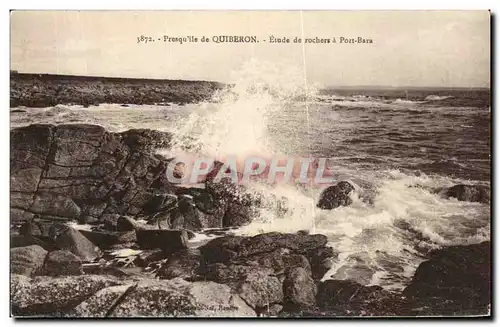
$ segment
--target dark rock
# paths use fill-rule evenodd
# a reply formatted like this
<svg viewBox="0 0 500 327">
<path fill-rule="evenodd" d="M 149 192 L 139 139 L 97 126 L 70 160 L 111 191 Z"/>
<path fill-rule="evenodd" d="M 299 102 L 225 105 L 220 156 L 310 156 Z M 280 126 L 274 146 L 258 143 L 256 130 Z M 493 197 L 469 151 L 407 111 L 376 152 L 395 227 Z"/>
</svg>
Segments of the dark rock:
<svg viewBox="0 0 500 327">
<path fill-rule="evenodd" d="M 271 252 L 280 248 L 284 248 L 289 249 L 299 254 L 306 253 L 310 250 L 326 246 L 327 240 L 326 236 L 318 234 L 312 235 L 301 235 L 272 232 L 250 237 L 228 236 L 214 239 L 200 248 L 206 262 L 224 262 L 229 261 L 259 253 L 267 252 Z"/>
<path fill-rule="evenodd" d="M 349 195 L 354 191 L 354 187 L 350 183 L 345 181 L 341 181 L 335 185 L 329 187 L 322 191 L 317 206 L 318 208 L 330 210 L 336 208 L 340 206 L 347 206 L 351 204 L 352 200 Z"/>
<path fill-rule="evenodd" d="M 135 230 L 138 225 L 135 220 L 134 220 L 129 217 L 124 216 L 120 216 L 117 221 L 116 226 L 116 227 L 118 231 L 135 231 Z"/>
<path fill-rule="evenodd" d="M 128 247 L 132 244 L 136 243 L 137 239 L 135 231 L 123 232 L 115 232 L 104 230 L 97 229 L 95 230 L 80 230 L 80 233 L 87 238 L 94 244 L 102 250 L 109 249 L 114 249 Z"/>
<path fill-rule="evenodd" d="M 136 230 L 137 240 L 138 245 L 142 249 L 153 249 L 158 248 L 162 250 L 166 253 L 172 253 L 186 248 L 188 237 L 186 230 L 141 230 Z"/>
<path fill-rule="evenodd" d="M 304 268 L 311 275 L 311 268 L 309 263 L 305 256 L 298 254 L 291 253 L 289 249 L 284 248 L 280 248 L 269 252 L 259 253 L 240 259 L 239 262 L 243 264 L 250 261 L 258 263 L 260 267 L 272 268 L 275 274 L 284 274 L 287 270 L 292 268 L 299 267 Z M 236 263 L 237 261 L 233 261 Z"/>
<path fill-rule="evenodd" d="M 10 247 L 13 248 L 24 247 L 32 245 L 37 245 L 48 251 L 55 249 L 55 244 L 49 240 L 48 240 L 44 237 L 30 236 L 16 235 L 11 233 L 10 240 Z"/>
<path fill-rule="evenodd" d="M 410 310 L 411 306 L 406 299 L 398 294 L 389 292 L 384 290 L 379 286 L 364 286 L 356 282 L 348 280 L 326 280 L 318 285 L 318 290 L 316 302 L 321 312 L 311 312 L 310 314 L 314 316 L 328 315 L 329 316 L 406 316 L 411 315 Z"/>
<path fill-rule="evenodd" d="M 259 266 L 257 262 L 247 262 L 244 264 L 230 264 L 226 265 L 221 263 L 212 264 L 205 267 L 202 273 L 204 279 L 215 281 L 219 283 L 230 285 L 237 294 L 249 305 L 253 308 L 258 311 L 274 303 L 283 303 L 283 291 L 282 284 L 274 274 L 273 269 Z"/>
<path fill-rule="evenodd" d="M 186 228 L 193 230 L 200 230 L 204 228 L 203 219 L 203 213 L 196 208 L 194 201 L 192 197 L 188 195 L 180 195 L 178 202 L 178 208 L 180 213 L 183 217 L 183 221 L 182 225 L 186 226 Z"/>
<path fill-rule="evenodd" d="M 63 250 L 51 251 L 46 257 L 42 270 L 42 275 L 55 276 L 79 275 L 83 274 L 82 263 L 81 259 L 74 254 L 68 251 Z"/>
<path fill-rule="evenodd" d="M 200 251 L 196 249 L 186 249 L 175 253 L 169 257 L 167 262 L 157 271 L 156 277 L 158 277 L 161 279 L 171 279 L 179 277 L 188 280 L 193 280 L 195 277 L 198 269 L 202 260 Z"/>
<path fill-rule="evenodd" d="M 102 250 L 107 249 L 116 244 L 119 243 L 119 236 L 124 233 L 106 231 L 108 230 L 80 230 L 79 232 L 91 242 Z M 135 234 L 135 232 L 132 233 Z"/>
<path fill-rule="evenodd" d="M 357 302 L 376 301 L 384 296 L 387 293 L 379 286 L 364 286 L 354 281 L 348 280 L 326 280 L 318 285 L 317 302 L 320 307 L 327 307 L 342 304 L 346 304 L 350 302 Z"/>
<path fill-rule="evenodd" d="M 166 256 L 164 252 L 160 249 L 152 249 L 148 250 L 143 250 L 137 257 L 134 262 L 137 266 L 142 267 L 146 267 L 152 263 L 166 258 Z"/>
<path fill-rule="evenodd" d="M 81 215 L 98 218 L 110 214 L 137 216 L 156 193 L 172 193 L 171 185 L 163 177 L 169 160 L 151 152 L 155 147 L 167 144 L 170 138 L 164 140 L 165 135 L 160 132 L 145 130 L 133 130 L 122 133 L 108 133 L 101 126 L 80 124 L 60 125 L 56 126 L 38 124 L 11 130 L 11 189 L 18 192 L 11 192 L 12 208 L 21 211 L 16 215 L 22 218 L 21 212 L 36 212 L 44 218 L 68 218 L 79 219 Z"/>
<path fill-rule="evenodd" d="M 262 274 L 273 275 L 274 273 L 273 269 L 260 266 L 257 262 L 248 261 L 244 263 L 229 263 L 225 264 L 221 263 L 209 264 L 200 268 L 200 273 L 205 279 L 215 281 L 219 283 L 228 284 L 232 284 L 244 280 L 247 276 L 253 272 L 258 270 L 262 272 Z"/>
<path fill-rule="evenodd" d="M 11 286 L 10 284 L 12 314 L 15 316 L 48 316 L 55 317 L 60 316 L 67 312 L 77 305 L 103 288 L 121 284 L 117 279 L 107 276 L 89 275 L 58 277 L 57 278 L 42 276 L 31 278 L 20 275 L 11 275 Z"/>
<path fill-rule="evenodd" d="M 48 252 L 39 245 L 31 245 L 29 246 L 13 248 L 10 251 L 10 268 L 11 274 L 18 274 L 27 276 L 31 276 L 37 274 L 40 270 L 43 265 L 46 256 Z"/>
<path fill-rule="evenodd" d="M 435 251 L 429 260 L 421 263 L 417 269 L 409 286 L 404 290 L 403 294 L 415 300 L 432 313 L 430 314 L 453 315 L 483 314 L 487 311 L 487 307 L 491 302 L 491 242 L 484 242 L 479 244 L 459 246 L 454 246 Z"/>
<path fill-rule="evenodd" d="M 336 258 L 338 257 L 338 253 L 334 251 L 331 247 L 324 246 L 322 247 L 314 248 L 306 251 L 304 254 L 309 262 L 311 267 L 312 277 L 315 280 L 320 280 L 328 271 L 331 267 L 330 259 Z"/>
<path fill-rule="evenodd" d="M 212 194 L 206 190 L 195 188 L 179 188 L 177 192 L 179 199 L 179 212 L 183 217 L 184 224 L 193 230 L 197 230 L 209 228 L 218 228 L 223 227 L 223 218 L 225 213 L 226 207 L 214 198 Z"/>
<path fill-rule="evenodd" d="M 283 303 L 284 296 L 282 284 L 277 277 L 270 275 L 267 271 L 260 269 L 256 269 L 248 273 L 243 281 L 239 282 L 239 286 L 236 288 L 237 292 L 244 301 L 253 308 L 258 311 L 262 308 L 268 307 L 269 305 L 277 303 L 279 304 Z"/>
<path fill-rule="evenodd" d="M 446 198 L 455 198 L 461 201 L 488 203 L 490 202 L 490 190 L 486 186 L 480 185 L 469 185 L 459 184 L 444 190 L 443 193 Z"/>
<path fill-rule="evenodd" d="M 317 288 L 313 280 L 305 269 L 300 267 L 296 267 L 287 272 L 283 285 L 285 303 L 288 308 L 301 309 L 314 307 L 316 304 L 316 298 Z"/>
<path fill-rule="evenodd" d="M 161 148 L 170 148 L 170 144 L 172 137 L 171 133 L 148 129 L 131 129 L 121 133 L 124 143 L 134 149 L 141 151 L 147 152 L 151 152 L 156 149 Z"/>
<path fill-rule="evenodd" d="M 117 222 L 120 217 L 120 215 L 118 214 L 103 214 L 100 219 L 100 220 L 103 224 L 102 228 L 109 231 L 117 231 Z"/>
<path fill-rule="evenodd" d="M 213 226 L 216 227 L 222 227 L 241 226 L 251 222 L 256 213 L 253 199 L 244 186 L 233 183 L 229 178 L 223 178 L 219 181 L 214 180 L 220 168 L 222 168 L 222 163 L 217 162 L 214 169 L 208 174 L 205 184 L 206 191 L 210 194 L 210 197 L 214 203 L 211 210 L 215 217 L 223 217 L 221 226 Z"/>
<path fill-rule="evenodd" d="M 28 220 L 23 222 L 19 230 L 19 234 L 25 236 L 29 236 L 44 235 L 43 231 L 39 225 L 32 219 L 33 220 Z"/>
<path fill-rule="evenodd" d="M 82 214 L 78 219 L 78 224 L 84 225 L 87 224 L 93 225 L 98 224 L 100 223 L 99 219 L 92 216 Z"/>
<path fill-rule="evenodd" d="M 60 234 L 55 240 L 56 244 L 60 250 L 67 250 L 78 256 L 78 257 L 84 261 L 91 261 L 100 256 L 100 251 L 98 247 L 91 242 L 77 230 L 72 228 L 67 227 L 65 231 Z"/>
</svg>

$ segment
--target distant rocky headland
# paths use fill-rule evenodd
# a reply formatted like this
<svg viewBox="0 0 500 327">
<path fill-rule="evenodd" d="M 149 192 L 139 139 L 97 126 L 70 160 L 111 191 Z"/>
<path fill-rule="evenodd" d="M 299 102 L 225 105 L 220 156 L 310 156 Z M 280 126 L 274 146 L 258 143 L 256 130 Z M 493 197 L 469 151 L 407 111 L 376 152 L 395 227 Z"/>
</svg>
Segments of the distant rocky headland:
<svg viewBox="0 0 500 327">
<path fill-rule="evenodd" d="M 87 106 L 105 103 L 140 104 L 155 105 L 153 104 L 176 103 L 182 104 L 208 100 L 216 90 L 223 88 L 225 85 L 217 82 L 203 81 L 171 80 L 118 78 L 43 74 L 28 74 L 11 72 L 10 79 L 10 107 L 24 106 L 29 107 L 47 107 L 62 104 L 67 105 L 71 104 Z"/>
</svg>

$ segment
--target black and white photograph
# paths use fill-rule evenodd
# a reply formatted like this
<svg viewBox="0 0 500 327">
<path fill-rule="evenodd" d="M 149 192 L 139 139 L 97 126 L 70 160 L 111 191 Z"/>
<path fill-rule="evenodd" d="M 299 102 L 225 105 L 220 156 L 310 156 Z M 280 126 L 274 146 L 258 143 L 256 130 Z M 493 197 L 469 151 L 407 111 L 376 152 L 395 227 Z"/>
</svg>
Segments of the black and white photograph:
<svg viewBox="0 0 500 327">
<path fill-rule="evenodd" d="M 14 10 L 10 12 L 9 130 L 10 134 L 10 315 L 14 318 L 197 318 L 278 319 L 321 318 L 326 319 L 403 317 L 413 319 L 433 317 L 489 318 L 492 314 L 491 178 L 492 174 L 491 12 L 486 10 Z"/>
</svg>

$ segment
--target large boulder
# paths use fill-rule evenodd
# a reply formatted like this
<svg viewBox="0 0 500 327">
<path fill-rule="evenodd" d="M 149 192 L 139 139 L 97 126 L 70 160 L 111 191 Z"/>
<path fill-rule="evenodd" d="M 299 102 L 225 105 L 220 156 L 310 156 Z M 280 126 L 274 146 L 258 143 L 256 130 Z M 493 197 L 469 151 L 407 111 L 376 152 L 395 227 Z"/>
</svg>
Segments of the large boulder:
<svg viewBox="0 0 500 327">
<path fill-rule="evenodd" d="M 188 234 L 186 230 L 171 230 L 149 229 L 136 229 L 137 241 L 138 244 L 141 249 L 153 249 L 157 248 L 162 250 L 166 253 L 172 253 L 187 248 Z"/>
<path fill-rule="evenodd" d="M 446 189 L 442 191 L 444 196 L 447 198 L 455 198 L 461 201 L 488 203 L 490 202 L 490 189 L 485 186 L 481 185 L 472 185 L 458 184 Z"/>
<path fill-rule="evenodd" d="M 194 279 L 196 275 L 202 261 L 201 252 L 197 249 L 186 249 L 177 252 L 173 254 L 169 257 L 167 262 L 160 267 L 160 268 L 155 275 L 161 279 L 171 279 L 179 277 L 186 280 L 190 280 Z"/>
<path fill-rule="evenodd" d="M 91 242 L 77 230 L 71 227 L 67 227 L 55 238 L 55 242 L 59 249 L 63 250 L 67 250 L 71 252 L 77 256 L 83 261 L 91 261 L 100 256 L 101 252 L 99 248 Z"/>
<path fill-rule="evenodd" d="M 341 181 L 335 185 L 331 186 L 322 191 L 318 200 L 317 207 L 321 209 L 325 209 L 329 210 L 334 209 L 340 206 L 349 206 L 352 202 L 350 195 L 354 190 L 354 187 L 350 183 L 345 181 Z"/>
<path fill-rule="evenodd" d="M 292 234 L 273 232 L 261 234 L 251 237 L 231 236 L 227 236 L 215 239 L 209 242 L 200 248 L 206 262 L 224 262 L 231 261 L 259 253 L 270 252 L 281 248 L 290 250 L 295 253 L 304 254 L 312 250 L 326 246 L 327 240 L 326 236 L 318 234 L 311 235 L 299 234 Z"/>
<path fill-rule="evenodd" d="M 314 280 L 318 280 L 322 279 L 324 275 L 328 272 L 331 267 L 331 259 L 335 259 L 338 257 L 338 253 L 332 248 L 328 246 L 322 246 L 320 247 L 314 248 L 307 250 L 304 254 L 310 264 L 311 268 L 312 277 Z"/>
<path fill-rule="evenodd" d="M 11 275 L 11 286 L 10 284 L 11 296 L 12 314 L 15 316 L 48 316 L 53 317 L 62 316 L 74 307 L 103 288 L 121 284 L 117 279 L 107 276 L 89 275 L 61 277 L 57 278 L 42 276 L 31 278 L 20 275 Z"/>
<path fill-rule="evenodd" d="M 22 215 L 21 213 L 37 213 L 43 218 L 77 218 L 81 215 L 98 218 L 106 214 L 125 214 L 136 217 L 157 192 L 173 193 L 173 189 L 164 176 L 169 160 L 154 153 L 155 148 L 169 144 L 170 136 L 160 132 L 145 130 L 132 130 L 122 133 L 109 133 L 101 126 L 85 124 L 55 125 L 36 124 L 11 130 L 11 183 L 13 208 L 21 211 L 15 215 L 20 218 L 29 218 L 28 214 Z"/>
<path fill-rule="evenodd" d="M 43 265 L 46 256 L 48 252 L 45 249 L 38 245 L 31 245 L 29 246 L 12 248 L 10 251 L 10 269 L 12 274 L 18 274 L 27 276 L 31 276 L 39 273 Z"/>
<path fill-rule="evenodd" d="M 117 223 L 117 229 L 131 230 L 135 218 L 161 218 L 160 228 L 189 229 L 195 230 L 227 226 L 240 226 L 249 222 L 253 216 L 248 196 L 240 197 L 243 191 L 238 187 L 231 187 L 223 183 L 207 183 L 207 188 L 190 199 L 184 197 L 176 198 L 176 187 L 168 181 L 166 174 L 170 160 L 156 153 L 156 149 L 170 146 L 171 134 L 144 129 L 115 133 L 108 132 L 101 126 L 85 124 L 51 125 L 44 124 L 36 124 L 11 130 L 11 221 L 31 220 L 35 214 L 44 219 L 59 220 L 75 219 L 81 222 L 103 222 L 108 217 L 114 215 L 130 217 Z M 185 191 L 187 196 L 192 191 Z"/>
<path fill-rule="evenodd" d="M 55 244 L 52 242 L 44 238 L 35 236 L 27 235 L 23 235 L 13 234 L 11 231 L 10 240 L 10 247 L 12 248 L 23 247 L 32 245 L 36 245 L 40 246 L 46 250 L 51 250 L 55 249 Z"/>
<path fill-rule="evenodd" d="M 232 292 L 230 287 L 212 282 L 198 282 L 190 283 L 180 279 L 158 281 L 152 280 L 143 280 L 136 284 L 132 284 L 121 287 L 112 287 L 102 290 L 76 307 L 72 314 L 79 317 L 204 317 L 237 317 L 256 316 L 255 312 L 237 295 Z"/>
<path fill-rule="evenodd" d="M 57 250 L 51 252 L 47 255 L 41 272 L 43 275 L 54 276 L 79 275 L 83 275 L 82 261 L 79 257 L 72 253 L 68 251 L 62 250 Z"/>
<path fill-rule="evenodd" d="M 254 254 L 241 259 L 238 261 L 245 262 L 255 262 L 259 264 L 259 266 L 273 269 L 275 274 L 284 274 L 287 270 L 298 267 L 305 269 L 310 276 L 311 272 L 311 268 L 310 264 L 308 260 L 304 255 L 291 252 L 288 248 L 280 248 L 270 252 L 266 252 Z"/>
<path fill-rule="evenodd" d="M 478 244 L 449 247 L 433 252 L 430 259 L 420 264 L 415 273 L 410 284 L 403 293 L 419 303 L 428 314 L 455 315 L 484 314 L 491 301 L 491 242 L 483 242 Z"/>
<path fill-rule="evenodd" d="M 203 268 L 200 278 L 213 281 L 224 284 L 230 285 L 235 292 L 249 305 L 259 313 L 266 307 L 274 303 L 281 304 L 284 297 L 282 283 L 271 268 L 264 267 L 255 262 L 247 262 L 245 263 L 229 263 L 225 264 L 221 263 L 210 264 Z"/>
<path fill-rule="evenodd" d="M 283 284 L 284 296 L 285 303 L 288 309 L 299 309 L 316 307 L 316 298 L 317 288 L 315 283 L 308 272 L 303 268 L 297 267 L 290 270 L 286 273 L 286 277 Z"/>
<path fill-rule="evenodd" d="M 341 316 L 405 316 L 412 315 L 408 301 L 399 294 L 386 291 L 379 286 L 365 286 L 350 280 L 326 280 L 318 285 L 318 289 L 316 302 L 318 307 L 322 313 L 318 315 Z"/>
<path fill-rule="evenodd" d="M 119 246 L 126 246 L 131 243 L 135 243 L 137 239 L 135 231 L 121 232 L 117 232 L 99 229 L 92 230 L 80 230 L 79 232 L 84 236 L 91 242 L 101 249 L 108 249 Z"/>
</svg>

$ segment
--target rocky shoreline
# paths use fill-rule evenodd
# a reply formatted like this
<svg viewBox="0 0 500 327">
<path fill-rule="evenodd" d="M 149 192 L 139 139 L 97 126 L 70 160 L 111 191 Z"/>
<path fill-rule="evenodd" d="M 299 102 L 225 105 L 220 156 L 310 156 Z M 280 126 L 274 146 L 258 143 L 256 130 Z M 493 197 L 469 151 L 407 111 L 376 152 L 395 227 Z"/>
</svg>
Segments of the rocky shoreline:
<svg viewBox="0 0 500 327">
<path fill-rule="evenodd" d="M 488 315 L 491 301 L 491 242 L 443 248 L 430 254 L 428 260 L 420 264 L 410 284 L 401 292 L 390 292 L 378 286 L 366 286 L 350 280 L 330 280 L 325 275 L 338 252 L 327 245 L 327 236 L 302 231 L 295 233 L 266 233 L 250 237 L 233 235 L 230 228 L 246 225 L 254 218 L 255 210 L 267 200 L 249 195 L 243 186 L 231 184 L 228 180 L 216 182 L 208 177 L 202 188 L 179 187 L 168 182 L 164 174 L 171 159 L 154 153 L 157 148 L 168 148 L 172 135 L 150 130 L 131 130 L 120 133 L 112 133 L 97 125 L 50 125 L 36 124 L 11 130 L 11 313 L 17 317 L 192 317 L 257 317 L 427 316 Z M 343 182 L 325 189 L 317 206 L 328 211 L 350 204 L 351 184 Z M 435 190 L 444 196 L 464 201 L 489 202 L 489 191 L 482 186 L 458 185 L 449 189 Z M 281 209 L 279 198 L 275 199 L 277 215 Z M 199 241 L 197 235 L 208 236 Z"/>
<path fill-rule="evenodd" d="M 215 91 L 224 87 L 222 83 L 204 81 L 167 80 L 96 77 L 43 74 L 31 74 L 11 73 L 10 78 L 10 108 L 22 106 L 31 107 L 48 107 L 60 104 L 69 105 L 95 106 L 104 103 L 138 104 L 147 105 L 168 105 L 168 103 L 176 103 L 181 104 L 209 100 Z"/>
</svg>

